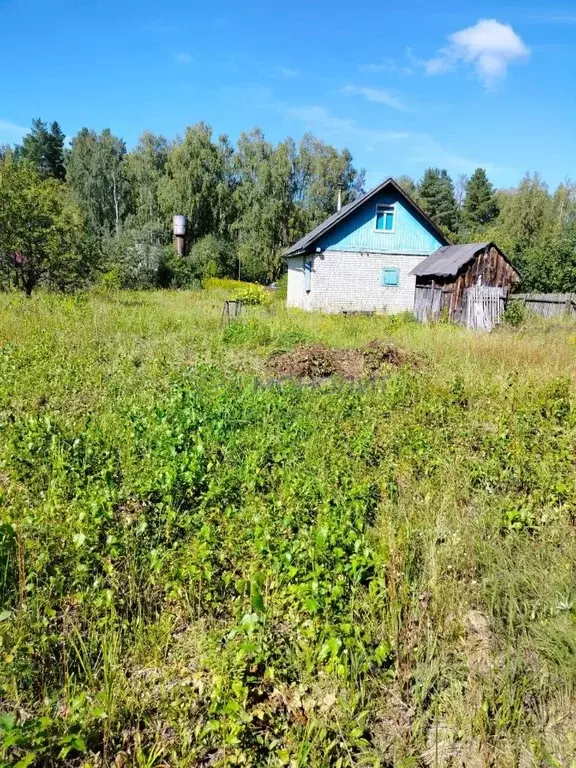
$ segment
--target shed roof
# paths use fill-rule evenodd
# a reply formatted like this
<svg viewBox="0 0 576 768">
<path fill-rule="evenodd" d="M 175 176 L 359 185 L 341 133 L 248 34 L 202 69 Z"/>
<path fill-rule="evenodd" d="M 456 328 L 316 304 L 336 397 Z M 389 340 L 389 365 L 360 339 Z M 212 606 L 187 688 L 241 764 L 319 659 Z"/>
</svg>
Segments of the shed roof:
<svg viewBox="0 0 576 768">
<path fill-rule="evenodd" d="M 342 221 L 350 214 L 359 208 L 376 195 L 388 187 L 392 188 L 425 220 L 439 240 L 444 243 L 450 242 L 443 233 L 413 199 L 390 177 L 361 197 L 344 206 L 338 211 L 330 216 L 304 236 L 284 252 L 284 256 L 287 257 L 309 252 L 318 238 L 331 230 L 334 226 Z"/>
<path fill-rule="evenodd" d="M 484 251 L 488 246 L 495 245 L 490 242 L 443 246 L 438 249 L 414 268 L 410 273 L 418 277 L 427 276 L 441 276 L 445 277 L 456 276 L 460 269 L 474 258 L 479 252 Z"/>
</svg>

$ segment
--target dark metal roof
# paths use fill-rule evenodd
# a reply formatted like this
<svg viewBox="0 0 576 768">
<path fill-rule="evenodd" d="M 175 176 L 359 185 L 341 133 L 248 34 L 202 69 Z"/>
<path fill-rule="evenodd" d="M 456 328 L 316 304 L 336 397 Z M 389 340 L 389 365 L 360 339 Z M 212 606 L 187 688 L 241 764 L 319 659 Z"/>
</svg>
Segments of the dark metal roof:
<svg viewBox="0 0 576 768">
<path fill-rule="evenodd" d="M 363 196 L 342 207 L 340 211 L 333 214 L 312 230 L 284 252 L 284 257 L 287 257 L 309 252 L 320 236 L 326 233 L 343 220 L 351 213 L 359 208 L 387 187 L 391 187 L 426 221 L 440 241 L 444 243 L 450 242 L 442 232 L 419 206 L 392 178 L 389 178 Z"/>
<path fill-rule="evenodd" d="M 489 246 L 494 244 L 490 242 L 478 243 L 445 246 L 441 247 L 415 267 L 410 274 L 420 277 L 425 276 L 456 276 L 460 269 L 469 262 L 480 252 L 485 250 Z"/>
</svg>

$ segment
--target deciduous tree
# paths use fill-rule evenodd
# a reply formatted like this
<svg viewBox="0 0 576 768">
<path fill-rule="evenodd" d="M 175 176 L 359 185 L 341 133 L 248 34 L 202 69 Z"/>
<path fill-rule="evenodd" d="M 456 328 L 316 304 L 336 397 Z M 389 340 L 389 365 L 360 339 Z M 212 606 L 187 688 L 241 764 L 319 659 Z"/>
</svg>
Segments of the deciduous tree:
<svg viewBox="0 0 576 768">
<path fill-rule="evenodd" d="M 40 283 L 59 290 L 70 289 L 82 284 L 90 277 L 93 266 L 90 250 L 86 241 L 83 218 L 80 209 L 70 199 L 63 184 L 54 178 L 43 178 L 29 161 L 16 161 L 13 156 L 9 155 L 0 162 L 0 258 L 5 282 L 23 289 L 28 297 Z"/>
<path fill-rule="evenodd" d="M 84 127 L 73 140 L 67 164 L 67 180 L 77 201 L 85 213 L 90 228 L 99 239 L 104 239 L 112 234 L 119 235 L 125 218 L 129 211 L 130 197 L 124 162 L 126 151 L 125 143 L 106 129 L 99 134 Z"/>
<path fill-rule="evenodd" d="M 212 129 L 204 123 L 199 123 L 186 129 L 184 139 L 177 140 L 170 148 L 163 176 L 159 184 L 159 202 L 165 221 L 169 222 L 174 214 L 185 214 L 188 218 L 188 234 L 191 242 L 210 233 L 221 235 L 226 232 L 230 216 L 230 186 L 231 182 L 230 163 L 231 150 L 226 137 L 220 137 L 217 143 L 212 141 Z"/>
</svg>

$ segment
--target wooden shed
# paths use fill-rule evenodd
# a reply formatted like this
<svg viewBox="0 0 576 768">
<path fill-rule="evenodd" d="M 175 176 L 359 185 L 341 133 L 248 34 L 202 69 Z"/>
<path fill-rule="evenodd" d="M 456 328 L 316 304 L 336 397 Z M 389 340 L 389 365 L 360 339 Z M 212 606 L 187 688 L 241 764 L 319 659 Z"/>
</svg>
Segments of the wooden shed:
<svg viewBox="0 0 576 768">
<path fill-rule="evenodd" d="M 466 290 L 474 286 L 481 286 L 501 289 L 501 295 L 504 299 L 515 283 L 520 279 L 520 275 L 503 252 L 492 242 L 442 246 L 413 269 L 411 274 L 416 277 L 414 312 L 417 320 L 425 321 L 436 318 L 446 309 L 451 320 L 459 321 L 462 314 Z"/>
</svg>

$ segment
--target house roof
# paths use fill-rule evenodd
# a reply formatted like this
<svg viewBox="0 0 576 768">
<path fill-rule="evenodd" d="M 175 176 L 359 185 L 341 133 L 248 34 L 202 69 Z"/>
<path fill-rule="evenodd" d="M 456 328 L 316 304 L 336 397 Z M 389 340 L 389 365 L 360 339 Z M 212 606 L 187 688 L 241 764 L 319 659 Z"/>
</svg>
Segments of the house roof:
<svg viewBox="0 0 576 768">
<path fill-rule="evenodd" d="M 285 257 L 292 256 L 308 252 L 312 249 L 315 242 L 354 211 L 358 209 L 376 195 L 389 187 L 395 190 L 428 224 L 440 241 L 446 244 L 450 242 L 442 232 L 419 206 L 392 178 L 389 178 L 361 197 L 344 206 L 338 211 L 330 216 L 284 252 Z"/>
<path fill-rule="evenodd" d="M 442 246 L 414 268 L 410 273 L 418 277 L 427 276 L 456 276 L 460 269 L 474 258 L 479 252 L 485 250 L 488 246 L 495 245 L 491 242 L 482 242 L 469 244 Z"/>
</svg>

